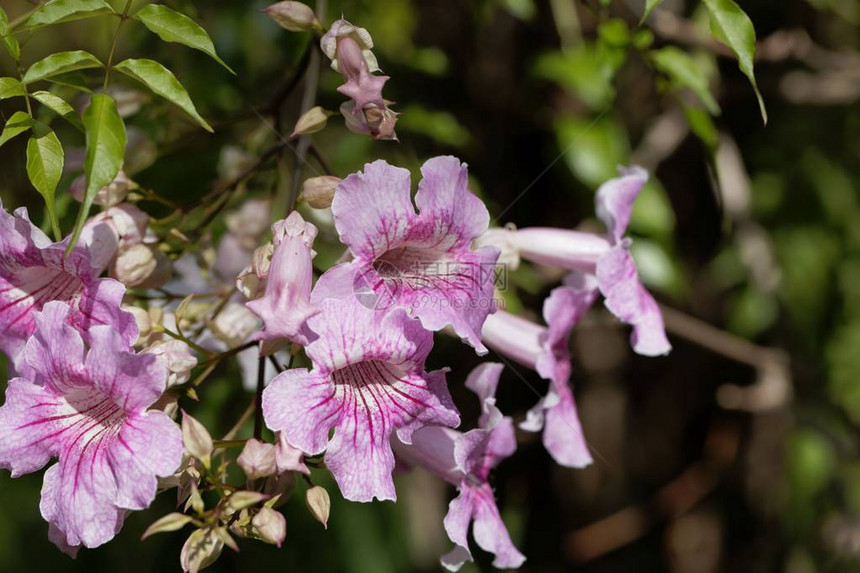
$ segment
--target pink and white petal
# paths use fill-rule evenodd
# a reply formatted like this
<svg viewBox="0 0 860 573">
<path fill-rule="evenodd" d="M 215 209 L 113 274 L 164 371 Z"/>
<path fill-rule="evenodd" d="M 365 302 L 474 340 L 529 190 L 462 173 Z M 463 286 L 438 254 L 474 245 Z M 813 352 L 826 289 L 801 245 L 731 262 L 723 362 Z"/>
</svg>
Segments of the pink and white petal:
<svg viewBox="0 0 860 573">
<path fill-rule="evenodd" d="M 359 272 L 364 270 L 365 265 L 357 260 L 338 264 L 330 268 L 319 277 L 311 293 L 311 302 L 316 305 L 327 299 L 350 299 L 354 297 L 359 297 L 363 294 L 370 292 Z"/>
<path fill-rule="evenodd" d="M 581 288 L 562 286 L 555 288 L 545 300 L 543 307 L 543 316 L 548 326 L 541 341 L 543 349 L 536 362 L 536 370 L 543 378 L 560 383 L 569 379 L 571 371 L 569 347 L 569 337 L 573 328 L 597 298 L 598 292 L 596 279 L 591 279 Z"/>
<path fill-rule="evenodd" d="M 426 161 L 421 168 L 422 178 L 415 198 L 422 222 L 432 222 L 434 229 L 433 235 L 437 238 L 435 247 L 443 251 L 453 248 L 467 248 L 473 239 L 479 236 L 487 229 L 489 222 L 489 214 L 483 202 L 469 191 L 467 166 L 453 156 L 439 156 Z"/>
<path fill-rule="evenodd" d="M 121 528 L 125 511 L 116 507 L 112 500 L 116 495 L 116 485 L 106 455 L 104 441 L 94 441 L 91 445 L 64 457 L 45 474 L 42 499 L 40 505 L 43 517 L 64 532 L 69 545 L 82 545 L 91 548 L 101 545 L 112 539 Z"/>
<path fill-rule="evenodd" d="M 388 312 L 371 310 L 351 299 L 340 300 L 328 299 L 319 304 L 320 313 L 308 320 L 308 327 L 320 337 L 306 346 L 306 353 L 313 363 L 328 372 L 365 360 L 378 360 L 394 363 L 402 363 L 407 368 L 413 364 L 421 364 L 432 346 L 432 334 L 422 329 L 414 320 L 410 320 L 403 310 L 397 309 Z"/>
<path fill-rule="evenodd" d="M 347 400 L 342 418 L 326 451 L 325 464 L 332 473 L 344 498 L 351 501 L 369 502 L 376 498 L 380 500 L 397 500 L 392 475 L 395 465 L 394 456 L 389 442 L 392 429 L 390 422 L 386 416 L 376 415 L 367 404 L 362 402 L 361 391 L 355 391 Z"/>
<path fill-rule="evenodd" d="M 313 455 L 321 453 L 327 446 L 329 429 L 338 425 L 342 415 L 342 406 L 336 394 L 333 384 L 325 376 L 303 369 L 292 369 L 284 372 L 273 379 L 263 394 L 263 411 L 266 424 L 272 431 L 281 431 L 289 443 L 309 454 Z"/>
<path fill-rule="evenodd" d="M 624 235 L 631 219 L 634 202 L 648 179 L 648 172 L 639 166 L 634 166 L 627 168 L 619 168 L 620 177 L 613 179 L 602 184 L 596 194 L 596 214 L 606 226 L 609 233 L 616 243 L 620 241 Z"/>
<path fill-rule="evenodd" d="M 78 244 L 86 246 L 90 256 L 91 265 L 100 273 L 107 268 L 110 262 L 116 254 L 119 246 L 119 238 L 113 227 L 103 219 L 93 218 L 84 225 L 79 238 Z"/>
<path fill-rule="evenodd" d="M 365 165 L 363 172 L 351 174 L 338 185 L 331 207 L 335 222 L 341 241 L 348 246 L 356 257 L 369 261 L 401 243 L 411 222 L 416 217 L 410 194 L 410 175 L 408 170 L 392 166 L 381 159 Z"/>
<path fill-rule="evenodd" d="M 648 356 L 666 355 L 671 349 L 671 345 L 666 337 L 664 323 L 657 303 L 640 282 L 633 258 L 624 245 L 618 245 L 598 261 L 596 274 L 605 302 L 605 306 L 620 320 L 633 326 L 631 341 L 634 349 L 637 353 Z"/>
<path fill-rule="evenodd" d="M 161 360 L 154 354 L 136 354 L 129 352 L 125 342 L 116 336 L 116 332 L 109 326 L 100 325 L 92 327 L 89 332 L 91 346 L 86 358 L 86 369 L 93 386 L 110 398 L 125 412 L 141 412 L 155 402 L 165 392 L 167 381 L 167 371 Z"/>
<path fill-rule="evenodd" d="M 456 546 L 452 551 L 442 557 L 441 561 L 443 566 L 450 571 L 457 571 L 467 561 L 472 561 L 473 559 L 468 547 L 468 533 L 474 510 L 474 502 L 469 487 L 463 487 L 457 497 L 450 502 L 448 511 L 443 521 L 444 527 L 449 538 Z"/>
<path fill-rule="evenodd" d="M 60 392 L 69 385 L 80 385 L 79 381 L 84 369 L 84 343 L 78 331 L 67 323 L 71 310 L 65 302 L 53 301 L 47 303 L 41 312 L 33 312 L 36 330 L 27 343 L 26 354 L 27 361 L 40 379 L 34 382 L 44 383 Z"/>
<path fill-rule="evenodd" d="M 457 427 L 460 423 L 460 417 L 448 390 L 445 375 L 447 370 L 439 370 L 420 375 L 416 373 L 400 373 L 388 365 L 383 365 L 378 370 L 387 372 L 387 383 L 380 385 L 381 394 L 391 405 L 385 404 L 388 408 L 399 439 L 405 443 L 411 443 L 413 432 L 425 426 Z"/>
<path fill-rule="evenodd" d="M 64 553 L 68 555 L 73 559 L 75 559 L 80 548 L 80 545 L 68 545 L 65 534 L 53 523 L 49 523 L 48 532 L 48 540 Z"/>
<path fill-rule="evenodd" d="M 0 409 L 0 434 L 3 438 L 0 442 L 0 467 L 11 470 L 13 478 L 36 471 L 45 465 L 58 450 L 56 437 L 57 431 L 57 423 L 51 419 L 58 415 L 57 410 L 60 405 L 60 400 L 50 389 L 19 378 L 10 381 L 6 390 L 6 401 Z"/>
<path fill-rule="evenodd" d="M 125 292 L 125 286 L 118 281 L 107 278 L 96 280 L 86 286 L 77 306 L 73 310 L 70 320 L 82 333 L 86 333 L 92 326 L 101 325 L 108 325 L 117 333 L 128 349 L 132 346 L 138 337 L 138 327 L 132 315 L 120 308 Z"/>
<path fill-rule="evenodd" d="M 512 418 L 507 416 L 502 418 L 496 426 L 491 429 L 490 437 L 486 449 L 489 462 L 493 468 L 503 459 L 511 456 L 517 449 L 516 436 Z"/>
<path fill-rule="evenodd" d="M 302 451 L 292 446 L 287 440 L 283 432 L 277 432 L 275 456 L 276 466 L 279 472 L 290 471 L 296 471 L 309 476 L 310 472 L 303 460 L 304 455 Z"/>
<path fill-rule="evenodd" d="M 555 385 L 550 391 L 558 394 L 558 402 L 546 410 L 542 440 L 545 448 L 558 464 L 566 467 L 581 468 L 590 465 L 593 460 L 588 447 L 579 418 L 573 394 L 567 382 Z"/>
<path fill-rule="evenodd" d="M 467 377 L 465 386 L 478 396 L 481 406 L 481 414 L 478 425 L 482 428 L 494 427 L 501 418 L 501 413 L 496 406 L 496 393 L 500 377 L 504 367 L 501 363 L 486 362 L 474 368 Z"/>
<path fill-rule="evenodd" d="M 392 438 L 391 442 L 398 460 L 402 460 L 410 466 L 421 466 L 441 478 L 454 485 L 458 485 L 464 477 L 464 473 L 458 469 L 455 457 L 455 445 L 462 433 L 449 428 L 437 426 L 425 426 L 412 434 L 412 443 L 407 445 L 395 437 Z"/>
<path fill-rule="evenodd" d="M 520 567 L 526 558 L 514 545 L 497 508 L 492 490 L 488 484 L 484 484 L 476 488 L 472 488 L 474 518 L 473 529 L 473 535 L 478 546 L 495 555 L 493 566 L 499 569 L 515 569 Z"/>
<path fill-rule="evenodd" d="M 156 494 L 157 478 L 172 475 L 181 463 L 183 451 L 181 432 L 175 422 L 161 411 L 149 411 L 145 415 L 128 418 L 108 451 L 108 458 L 117 486 L 117 495 L 114 501 L 117 506 L 127 509 L 144 509 L 151 503 Z"/>
<path fill-rule="evenodd" d="M 493 247 L 485 247 L 476 251 L 463 251 L 457 254 L 458 259 L 442 263 L 444 273 L 423 276 L 421 288 L 403 290 L 397 305 L 409 308 L 412 316 L 418 317 L 425 329 L 438 332 L 450 324 L 461 340 L 474 347 L 479 355 L 487 354 L 487 349 L 481 340 L 481 330 L 488 315 L 497 311 L 494 297 L 494 270 L 499 251 Z"/>
</svg>

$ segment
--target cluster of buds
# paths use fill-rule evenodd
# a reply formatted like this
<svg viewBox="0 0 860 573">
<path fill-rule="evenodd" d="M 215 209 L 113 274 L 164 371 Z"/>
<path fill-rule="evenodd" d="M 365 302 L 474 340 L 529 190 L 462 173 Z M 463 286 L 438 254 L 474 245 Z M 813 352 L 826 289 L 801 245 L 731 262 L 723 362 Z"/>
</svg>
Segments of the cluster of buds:
<svg viewBox="0 0 860 573">
<path fill-rule="evenodd" d="M 375 139 L 396 140 L 395 126 L 398 114 L 389 108 L 391 102 L 383 98 L 382 89 L 390 77 L 373 73 L 380 71 L 377 61 L 372 51 L 373 42 L 366 29 L 354 26 L 345 20 L 341 19 L 334 22 L 329 30 L 321 39 L 321 49 L 331 60 L 331 68 L 343 75 L 345 82 L 337 90 L 351 99 L 340 106 L 340 111 L 344 115 L 348 129 L 357 133 L 369 135 Z"/>
<path fill-rule="evenodd" d="M 170 258 L 155 245 L 158 239 L 148 225 L 150 217 L 134 204 L 126 201 L 129 192 L 139 187 L 120 170 L 113 182 L 99 190 L 94 199 L 94 203 L 106 207 L 104 211 L 89 219 L 82 233 L 82 242 L 89 247 L 93 264 L 99 268 L 108 268 L 109 275 L 131 288 L 154 288 L 164 285 L 173 274 Z M 70 186 L 70 194 L 79 201 L 83 199 L 86 181 L 83 175 Z"/>
</svg>

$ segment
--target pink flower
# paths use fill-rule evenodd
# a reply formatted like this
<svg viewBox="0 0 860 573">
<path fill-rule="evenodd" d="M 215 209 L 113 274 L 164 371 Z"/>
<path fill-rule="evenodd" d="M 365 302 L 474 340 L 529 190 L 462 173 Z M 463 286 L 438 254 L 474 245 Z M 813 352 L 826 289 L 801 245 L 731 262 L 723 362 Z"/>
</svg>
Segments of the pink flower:
<svg viewBox="0 0 860 573">
<path fill-rule="evenodd" d="M 310 303 L 310 298 L 313 276 L 312 255 L 312 245 L 318 231 L 313 224 L 305 222 L 298 212 L 294 211 L 284 220 L 273 225 L 274 251 L 266 280 L 266 288 L 262 297 L 246 303 L 247 307 L 264 321 L 265 325 L 260 338 L 268 342 L 287 340 L 305 345 L 309 342 L 309 333 L 305 327 L 306 321 L 318 311 Z"/>
<path fill-rule="evenodd" d="M 47 302 L 56 300 L 66 302 L 70 305 L 69 321 L 85 335 L 91 325 L 107 324 L 116 329 L 126 346 L 131 346 L 137 338 L 137 327 L 132 315 L 119 309 L 126 288 L 115 280 L 97 278 L 100 270 L 92 265 L 90 249 L 84 245 L 77 246 L 69 255 L 65 255 L 67 243 L 52 243 L 49 238 L 30 222 L 25 208 L 19 209 L 12 215 L 8 214 L 0 205 L 0 348 L 11 357 L 17 370 L 22 374 L 27 366 L 21 354 L 25 342 L 35 329 L 34 311 L 41 310 Z"/>
<path fill-rule="evenodd" d="M 424 362 L 432 346 L 432 335 L 398 308 L 386 313 L 369 310 L 351 300 L 326 300 L 320 304 L 320 313 L 310 318 L 307 325 L 320 336 L 304 349 L 314 369 L 291 369 L 277 376 L 263 392 L 263 410 L 267 426 L 280 434 L 289 444 L 310 455 L 326 452 L 325 463 L 334 476 L 345 498 L 355 501 L 394 500 L 396 496 L 391 475 L 395 463 L 389 440 L 394 431 L 403 442 L 409 443 L 415 430 L 429 424 L 452 426 L 459 424 L 459 417 L 446 387 L 444 371 L 425 372 Z M 333 439 L 329 440 L 330 428 L 335 428 Z"/>
<path fill-rule="evenodd" d="M 438 427 L 426 427 L 415 432 L 411 446 L 392 440 L 397 456 L 408 463 L 421 466 L 457 487 L 460 494 L 450 504 L 443 524 L 449 537 L 455 544 L 455 548 L 441 559 L 443 566 L 452 571 L 458 570 L 464 562 L 473 560 L 468 545 L 468 531 L 471 523 L 474 539 L 481 548 L 495 554 L 494 568 L 518 568 L 526 559 L 514 546 L 498 511 L 492 489 L 488 482 L 489 473 L 503 459 L 513 454 L 516 449 L 515 435 L 511 418 L 502 415 L 495 404 L 495 393 L 503 366 L 497 363 L 485 363 L 472 370 L 465 385 L 479 396 L 482 409 L 478 428 L 465 433 Z"/>
<path fill-rule="evenodd" d="M 541 377 L 550 381 L 549 391 L 528 413 L 527 419 L 519 426 L 524 430 L 536 432 L 543 430 L 543 444 L 559 465 L 570 467 L 585 467 L 593 461 L 583 434 L 569 380 L 571 372 L 569 349 L 569 336 L 573 327 L 598 296 L 593 276 L 586 283 L 578 286 L 565 285 L 554 289 L 544 303 L 543 316 L 548 326 L 544 327 L 502 310 L 486 320 L 482 333 L 483 340 L 491 347 L 521 364 L 537 371 Z"/>
<path fill-rule="evenodd" d="M 4 437 L 0 445 L 0 467 L 11 469 L 13 477 L 37 471 L 55 456 L 59 460 L 45 472 L 40 506 L 42 515 L 51 525 L 50 539 L 63 549 L 72 553 L 77 546 L 95 547 L 108 541 L 120 530 L 126 511 L 146 508 L 156 494 L 157 478 L 171 475 L 179 465 L 182 454 L 181 430 L 161 411 L 146 411 L 165 390 L 166 373 L 155 356 L 133 354 L 110 326 L 96 325 L 89 330 L 87 347 L 80 333 L 68 324 L 74 309 L 64 302 L 55 301 L 45 304 L 42 312 L 32 312 L 36 331 L 27 343 L 26 358 L 34 373 L 32 379 L 16 378 L 10 381 L 0 413 L 0 431 Z"/>
<path fill-rule="evenodd" d="M 470 242 L 486 230 L 490 218 L 484 204 L 468 190 L 467 167 L 451 156 L 429 159 L 421 168 L 423 177 L 414 200 L 420 212 L 416 214 L 410 195 L 410 173 L 381 161 L 366 164 L 364 171 L 348 176 L 338 187 L 331 207 L 341 241 L 349 247 L 354 260 L 333 267 L 321 276 L 312 295 L 313 301 L 329 298 L 355 298 L 366 307 L 381 309 L 393 307 L 404 308 L 428 330 L 437 331 L 450 324 L 458 335 L 482 354 L 487 352 L 480 339 L 481 327 L 488 314 L 495 311 L 493 296 L 494 267 L 499 251 L 491 246 L 473 251 Z"/>
<path fill-rule="evenodd" d="M 604 236 L 563 229 L 545 228 L 526 228 L 514 231 L 493 230 L 493 235 L 480 242 L 494 244 L 498 242 L 513 249 L 517 255 L 536 263 L 572 270 L 572 282 L 584 281 L 583 275 L 593 275 L 597 280 L 595 287 L 604 296 L 606 308 L 624 322 L 633 326 L 631 341 L 634 351 L 642 355 L 651 356 L 666 354 L 672 349 L 666 336 L 662 317 L 656 302 L 641 283 L 632 257 L 629 252 L 630 240 L 624 238 L 635 200 L 647 179 L 647 172 L 638 166 L 620 170 L 621 176 L 604 183 L 596 193 L 596 212 L 607 228 L 608 233 Z"/>
</svg>

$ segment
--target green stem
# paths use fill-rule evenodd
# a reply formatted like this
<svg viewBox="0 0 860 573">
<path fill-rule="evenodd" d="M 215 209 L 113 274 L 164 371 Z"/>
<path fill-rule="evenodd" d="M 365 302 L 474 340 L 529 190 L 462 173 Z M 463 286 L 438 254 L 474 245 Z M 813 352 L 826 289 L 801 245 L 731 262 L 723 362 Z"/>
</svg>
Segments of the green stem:
<svg viewBox="0 0 860 573">
<path fill-rule="evenodd" d="M 120 21 L 117 26 L 113 39 L 106 67 L 103 89 L 106 90 L 108 86 L 112 67 L 120 33 L 126 21 L 132 4 L 134 0 L 126 0 L 126 3 L 120 17 Z"/>
</svg>

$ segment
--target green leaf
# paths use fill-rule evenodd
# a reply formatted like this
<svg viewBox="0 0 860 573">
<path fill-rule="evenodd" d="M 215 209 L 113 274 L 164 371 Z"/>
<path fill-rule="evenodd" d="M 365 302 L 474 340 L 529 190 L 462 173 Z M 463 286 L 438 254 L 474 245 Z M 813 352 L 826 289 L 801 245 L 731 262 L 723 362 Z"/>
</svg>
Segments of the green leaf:
<svg viewBox="0 0 860 573">
<path fill-rule="evenodd" d="M 84 167 L 87 183 L 84 199 L 80 208 L 74 231 L 67 251 L 70 252 L 74 247 L 82 229 L 97 191 L 113 181 L 123 164 L 126 142 L 126 132 L 124 124 L 117 110 L 116 102 L 107 94 L 93 94 L 89 107 L 83 112 L 83 122 L 86 132 L 86 153 Z"/>
<path fill-rule="evenodd" d="M 27 21 L 25 25 L 26 28 L 33 28 L 63 22 L 86 18 L 94 16 L 115 13 L 112 7 L 104 0 L 51 0 L 38 9 Z"/>
<path fill-rule="evenodd" d="M 705 145 L 711 154 L 716 151 L 718 140 L 718 132 L 710 116 L 703 110 L 697 107 L 687 107 L 684 111 L 687 122 L 691 130 Z"/>
<path fill-rule="evenodd" d="M 18 96 L 22 97 L 26 95 L 26 90 L 19 80 L 9 77 L 0 77 L 0 100 Z"/>
<path fill-rule="evenodd" d="M 10 22 L 8 16 L 4 10 L 0 7 L 0 37 L 2 37 L 2 43 L 7 51 L 17 63 L 20 59 L 20 44 L 10 28 Z"/>
<path fill-rule="evenodd" d="M 147 59 L 128 59 L 116 65 L 114 69 L 142 83 L 157 94 L 178 106 L 199 123 L 206 131 L 213 132 L 211 126 L 200 116 L 187 92 L 172 72 L 158 62 Z"/>
<path fill-rule="evenodd" d="M 190 18 L 161 4 L 147 4 L 132 17 L 141 22 L 144 26 L 157 35 L 165 42 L 179 43 L 206 53 L 229 71 L 235 75 L 234 71 L 217 55 L 214 44 L 205 30 Z"/>
<path fill-rule="evenodd" d="M 81 131 L 84 131 L 83 125 L 77 115 L 73 107 L 60 97 L 52 93 L 45 91 L 37 91 L 32 94 L 32 97 L 63 118 Z"/>
<path fill-rule="evenodd" d="M 27 144 L 27 173 L 32 184 L 45 200 L 49 217 L 56 237 L 60 236 L 59 226 L 56 214 L 55 203 L 55 191 L 62 175 L 64 160 L 63 149 L 59 140 L 54 132 L 42 124 L 37 123 L 33 125 L 34 133 Z"/>
<path fill-rule="evenodd" d="M 735 54 L 739 61 L 739 67 L 742 72 L 749 80 L 753 88 L 758 101 L 763 122 L 767 124 L 767 114 L 764 102 L 754 76 L 754 59 L 756 39 L 754 27 L 750 19 L 740 7 L 732 0 L 704 0 L 710 19 L 711 31 L 715 38 L 729 47 Z"/>
<path fill-rule="evenodd" d="M 673 46 L 668 46 L 651 52 L 651 58 L 657 69 L 667 75 L 676 87 L 685 87 L 694 92 L 707 108 L 712 115 L 717 115 L 721 112 L 718 104 L 711 93 L 707 78 L 693 58 L 683 51 Z"/>
<path fill-rule="evenodd" d="M 104 67 L 102 63 L 94 56 L 87 51 L 73 51 L 59 52 L 48 56 L 30 66 L 23 78 L 23 83 L 28 84 L 54 76 L 84 69 Z"/>
<path fill-rule="evenodd" d="M 653 10 L 656 7 L 664 1 L 662 0 L 646 0 L 645 10 L 642 17 L 640 21 L 640 25 L 645 22 Z"/>
<path fill-rule="evenodd" d="M 71 73 L 60 74 L 46 79 L 50 82 L 58 85 L 70 87 L 85 93 L 92 93 L 83 74 L 79 72 L 69 72 Z"/>
<path fill-rule="evenodd" d="M 28 114 L 22 111 L 17 111 L 8 120 L 0 134 L 0 146 L 4 145 L 8 141 L 18 135 L 29 130 L 32 126 L 33 120 Z"/>
</svg>

